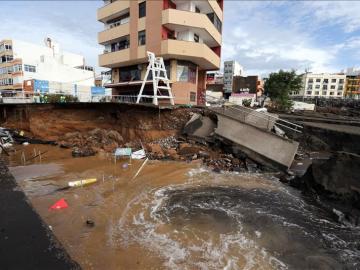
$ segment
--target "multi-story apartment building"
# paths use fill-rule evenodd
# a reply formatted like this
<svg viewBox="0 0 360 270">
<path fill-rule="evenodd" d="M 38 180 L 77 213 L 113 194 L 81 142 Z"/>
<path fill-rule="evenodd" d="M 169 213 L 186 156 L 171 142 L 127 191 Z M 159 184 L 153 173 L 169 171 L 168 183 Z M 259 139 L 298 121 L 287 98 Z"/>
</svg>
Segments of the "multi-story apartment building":
<svg viewBox="0 0 360 270">
<path fill-rule="evenodd" d="M 346 78 L 346 86 L 345 95 L 346 97 L 359 98 L 360 96 L 360 69 L 351 68 L 347 68 L 345 72 Z"/>
<path fill-rule="evenodd" d="M 243 68 L 238 62 L 234 61 L 225 61 L 224 64 L 224 92 L 227 93 L 231 93 L 233 90 L 233 77 L 235 76 L 239 76 L 243 75 Z"/>
<path fill-rule="evenodd" d="M 203 96 L 206 86 L 206 70 L 218 70 L 220 66 L 220 56 L 222 40 L 223 0 L 204 0 L 200 1 L 166 0 L 148 1 L 140 0 L 107 0 L 97 13 L 98 20 L 104 24 L 104 30 L 98 34 L 98 42 L 105 47 L 104 53 L 99 56 L 99 66 L 112 68 L 112 82 L 106 86 L 111 87 L 114 95 L 135 95 L 139 92 L 141 83 L 145 75 L 147 64 L 147 51 L 153 52 L 156 56 L 160 56 L 164 58 L 167 71 L 176 104 L 199 104 L 204 102 Z M 145 90 L 149 92 L 152 87 L 150 80 Z"/>
<path fill-rule="evenodd" d="M 319 74 L 307 73 L 303 75 L 304 88 L 297 93 L 292 93 L 293 96 L 314 97 L 337 98 L 343 98 L 344 96 L 345 90 L 346 74 L 331 74 L 325 73 Z"/>
<path fill-rule="evenodd" d="M 24 90 L 24 81 L 35 80 L 43 82 L 56 82 L 59 86 L 62 82 L 70 85 L 74 84 L 88 86 L 94 86 L 94 82 L 95 76 L 93 68 L 85 65 L 85 61 L 83 56 L 71 53 L 61 51 L 59 45 L 53 42 L 51 39 L 47 38 L 44 45 L 39 45 L 17 40 L 8 39 L 0 41 L 0 91 L 16 93 Z M 52 89 L 55 91 L 61 89 Z"/>
</svg>

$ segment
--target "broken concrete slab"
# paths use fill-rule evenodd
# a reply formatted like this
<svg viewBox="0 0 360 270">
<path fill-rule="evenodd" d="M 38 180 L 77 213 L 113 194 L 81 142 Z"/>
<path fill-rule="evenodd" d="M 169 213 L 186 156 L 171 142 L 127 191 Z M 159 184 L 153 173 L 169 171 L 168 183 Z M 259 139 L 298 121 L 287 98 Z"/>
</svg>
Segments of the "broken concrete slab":
<svg viewBox="0 0 360 270">
<path fill-rule="evenodd" d="M 231 141 L 239 146 L 243 152 L 247 154 L 250 158 L 262 164 L 266 164 L 278 169 L 287 170 L 292 163 L 300 143 L 284 138 L 280 137 L 274 134 L 255 127 L 249 124 L 243 123 L 231 117 L 220 114 L 218 114 L 218 126 L 215 130 L 216 135 Z"/>
<path fill-rule="evenodd" d="M 209 138 L 210 138 L 214 131 L 217 125 L 216 124 L 211 118 L 207 116 L 203 116 L 199 114 L 194 114 L 191 119 L 187 122 L 183 130 L 183 133 L 197 141 L 204 142 Z"/>
</svg>

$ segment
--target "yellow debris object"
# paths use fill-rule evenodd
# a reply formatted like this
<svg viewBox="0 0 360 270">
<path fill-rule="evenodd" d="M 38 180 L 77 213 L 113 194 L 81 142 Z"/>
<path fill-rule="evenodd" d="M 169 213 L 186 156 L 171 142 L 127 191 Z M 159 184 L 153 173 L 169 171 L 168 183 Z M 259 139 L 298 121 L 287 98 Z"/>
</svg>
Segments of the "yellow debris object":
<svg viewBox="0 0 360 270">
<path fill-rule="evenodd" d="M 68 186 L 71 187 L 80 187 L 86 185 L 92 184 L 98 181 L 97 180 L 96 178 L 92 178 L 90 179 L 86 179 L 74 181 L 68 182 Z"/>
</svg>

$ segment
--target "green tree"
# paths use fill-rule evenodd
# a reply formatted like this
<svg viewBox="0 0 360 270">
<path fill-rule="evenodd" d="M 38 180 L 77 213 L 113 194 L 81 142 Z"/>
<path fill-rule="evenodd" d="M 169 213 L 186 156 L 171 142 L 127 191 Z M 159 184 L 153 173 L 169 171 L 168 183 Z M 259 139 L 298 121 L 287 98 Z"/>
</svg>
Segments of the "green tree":
<svg viewBox="0 0 360 270">
<path fill-rule="evenodd" d="M 270 74 L 268 79 L 265 82 L 264 87 L 266 95 L 270 97 L 276 108 L 280 110 L 287 110 L 291 108 L 292 102 L 289 97 L 289 94 L 294 91 L 300 91 L 303 87 L 302 83 L 302 79 L 301 75 L 297 75 L 294 70 L 290 71 L 285 71 L 281 70 L 278 72 Z"/>
</svg>

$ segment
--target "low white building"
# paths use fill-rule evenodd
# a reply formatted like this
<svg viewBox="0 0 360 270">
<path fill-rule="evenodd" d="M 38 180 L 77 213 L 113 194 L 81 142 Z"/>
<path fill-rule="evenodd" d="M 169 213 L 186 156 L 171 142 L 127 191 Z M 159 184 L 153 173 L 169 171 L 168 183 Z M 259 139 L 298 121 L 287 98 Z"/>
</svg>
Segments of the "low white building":
<svg viewBox="0 0 360 270">
<path fill-rule="evenodd" d="M 293 96 L 314 97 L 337 98 L 343 98 L 345 92 L 346 74 L 334 74 L 324 73 L 318 74 L 308 73 L 303 75 L 304 85 L 302 90 L 297 93 L 292 93 Z"/>
<path fill-rule="evenodd" d="M 0 90 L 5 91 L 15 91 L 15 93 L 24 89 L 24 81 L 33 80 L 44 82 L 49 86 L 47 91 L 50 93 L 56 93 L 77 94 L 83 96 L 90 96 L 91 87 L 93 87 L 95 82 L 95 74 L 93 68 L 85 65 L 85 61 L 84 56 L 67 52 L 61 50 L 59 44 L 53 42 L 50 38 L 46 38 L 43 45 L 39 45 L 17 40 L 9 39 L 0 41 Z"/>
<path fill-rule="evenodd" d="M 224 92 L 227 93 L 231 93 L 233 89 L 233 77 L 235 76 L 239 76 L 243 75 L 243 68 L 238 62 L 234 61 L 225 61 L 224 64 L 224 78 L 223 76 L 224 84 Z"/>
</svg>

